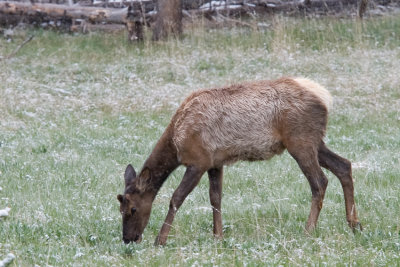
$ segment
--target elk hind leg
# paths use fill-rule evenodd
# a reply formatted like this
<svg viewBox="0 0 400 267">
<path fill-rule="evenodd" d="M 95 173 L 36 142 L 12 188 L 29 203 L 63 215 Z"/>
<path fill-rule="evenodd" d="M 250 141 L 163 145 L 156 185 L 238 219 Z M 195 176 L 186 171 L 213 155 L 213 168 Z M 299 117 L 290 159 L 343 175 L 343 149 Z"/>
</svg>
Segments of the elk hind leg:
<svg viewBox="0 0 400 267">
<path fill-rule="evenodd" d="M 309 183 L 311 188 L 312 196 L 311 208 L 308 220 L 306 226 L 306 231 L 309 232 L 313 231 L 315 227 L 321 210 L 323 205 L 323 201 L 326 189 L 328 184 L 328 180 L 324 174 L 318 162 L 317 153 L 317 149 L 310 145 L 293 145 L 291 146 L 287 146 L 288 151 L 297 162 L 302 171 L 306 177 Z"/>
<path fill-rule="evenodd" d="M 318 159 L 321 166 L 327 169 L 337 176 L 341 183 L 344 194 L 346 214 L 346 218 L 349 225 L 353 230 L 358 226 L 362 231 L 362 227 L 357 217 L 356 208 L 354 198 L 354 188 L 352 175 L 351 162 L 346 159 L 341 157 L 330 150 L 326 146 L 322 141 L 318 149 Z"/>
</svg>

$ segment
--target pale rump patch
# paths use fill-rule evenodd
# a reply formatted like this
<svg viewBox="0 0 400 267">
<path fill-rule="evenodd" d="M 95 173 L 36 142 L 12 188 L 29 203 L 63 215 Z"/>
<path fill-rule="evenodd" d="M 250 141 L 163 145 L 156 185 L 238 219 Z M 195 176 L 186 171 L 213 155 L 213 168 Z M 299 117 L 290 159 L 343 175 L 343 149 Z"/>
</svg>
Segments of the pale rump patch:
<svg viewBox="0 0 400 267">
<path fill-rule="evenodd" d="M 331 109 L 333 101 L 332 97 L 329 91 L 319 84 L 309 79 L 300 77 L 294 78 L 294 80 L 301 86 L 314 94 L 321 99 L 329 111 Z"/>
</svg>

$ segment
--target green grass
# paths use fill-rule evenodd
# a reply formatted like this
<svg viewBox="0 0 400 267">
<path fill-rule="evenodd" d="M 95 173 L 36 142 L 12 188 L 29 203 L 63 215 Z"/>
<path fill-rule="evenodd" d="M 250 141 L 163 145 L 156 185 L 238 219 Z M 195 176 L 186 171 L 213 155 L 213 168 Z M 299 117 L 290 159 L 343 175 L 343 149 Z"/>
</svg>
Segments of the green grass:
<svg viewBox="0 0 400 267">
<path fill-rule="evenodd" d="M 319 19 L 289 19 L 276 17 L 268 30 L 189 28 L 182 39 L 154 44 L 148 41 L 141 45 L 128 45 L 123 34 L 108 34 L 70 35 L 44 31 L 18 31 L 11 43 L 0 38 L 0 55 L 8 55 L 30 34 L 36 35 L 15 57 L 0 62 L 0 188 L 0 209 L 10 206 L 10 217 L 0 219 L 0 260 L 11 252 L 17 256 L 11 266 L 100 266 L 215 265 L 258 266 L 279 265 L 398 266 L 400 262 L 400 207 L 399 202 L 400 152 L 400 17 L 371 18 L 362 24 L 349 20 Z M 335 98 L 329 122 L 326 142 L 330 148 L 352 161 L 357 205 L 364 231 L 353 234 L 346 224 L 342 189 L 337 179 L 329 173 L 329 184 L 317 229 L 311 236 L 303 233 L 310 206 L 310 190 L 307 182 L 292 158 L 286 153 L 267 162 L 238 163 L 225 169 L 223 205 L 224 241 L 215 241 L 212 236 L 212 219 L 208 195 L 208 179 L 204 178 L 184 203 L 175 219 L 167 246 L 159 248 L 152 245 L 167 212 L 170 197 L 180 181 L 185 169 L 179 168 L 165 183 L 154 203 L 152 214 L 141 244 L 124 245 L 121 239 L 121 224 L 116 195 L 123 191 L 123 170 L 129 162 L 139 169 L 168 123 L 174 111 L 186 95 L 197 89 L 249 80 L 278 78 L 283 75 L 307 76 L 326 86 Z"/>
</svg>

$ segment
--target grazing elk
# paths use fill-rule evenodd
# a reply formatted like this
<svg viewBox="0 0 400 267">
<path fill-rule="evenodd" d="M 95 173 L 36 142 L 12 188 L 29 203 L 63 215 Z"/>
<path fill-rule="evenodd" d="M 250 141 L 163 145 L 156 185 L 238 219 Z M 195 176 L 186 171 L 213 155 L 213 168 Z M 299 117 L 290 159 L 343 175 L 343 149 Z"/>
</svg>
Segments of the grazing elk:
<svg viewBox="0 0 400 267">
<path fill-rule="evenodd" d="M 309 182 L 312 193 L 311 209 L 306 226 L 306 231 L 311 231 L 315 228 L 328 182 L 320 166 L 329 170 L 339 178 L 344 192 L 346 216 L 350 228 L 361 227 L 356 212 L 351 167 L 351 163 L 328 149 L 323 141 L 327 123 L 328 109 L 332 100 L 328 91 L 319 84 L 304 78 L 282 78 L 274 81 L 259 81 L 233 85 L 222 88 L 197 91 L 191 94 L 180 106 L 138 175 L 130 164 L 125 170 L 125 193 L 118 196 L 123 225 L 123 239 L 125 243 L 141 241 L 142 234 L 148 222 L 153 202 L 159 190 L 171 172 L 181 165 L 186 165 L 186 171 L 180 184 L 174 193 L 170 202 L 168 214 L 156 240 L 155 245 L 165 245 L 175 214 L 187 196 L 197 185 L 203 174 L 207 171 L 210 183 L 209 194 L 213 212 L 214 235 L 218 238 L 222 238 L 221 198 L 222 194 L 223 166 L 239 160 L 266 160 L 286 149 L 297 162 Z"/>
</svg>

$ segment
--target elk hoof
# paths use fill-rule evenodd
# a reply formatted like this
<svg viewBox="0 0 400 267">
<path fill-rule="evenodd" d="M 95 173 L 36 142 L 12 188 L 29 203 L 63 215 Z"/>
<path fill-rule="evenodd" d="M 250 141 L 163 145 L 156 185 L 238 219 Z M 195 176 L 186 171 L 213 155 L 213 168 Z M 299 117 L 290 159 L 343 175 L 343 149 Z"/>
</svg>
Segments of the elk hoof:
<svg viewBox="0 0 400 267">
<path fill-rule="evenodd" d="M 158 235 L 154 243 L 154 246 L 165 246 L 166 242 L 166 238 L 163 238 L 159 236 Z"/>
<path fill-rule="evenodd" d="M 363 229 L 362 225 L 361 223 L 357 221 L 358 222 L 351 223 L 351 225 L 350 225 L 353 231 L 353 233 L 356 233 L 358 231 L 362 231 Z"/>
<path fill-rule="evenodd" d="M 214 234 L 213 237 L 214 235 L 214 239 L 219 241 L 223 240 L 223 234 Z"/>
<path fill-rule="evenodd" d="M 315 228 L 315 225 L 311 224 L 307 224 L 305 228 L 304 233 L 307 235 L 309 235 L 314 232 Z"/>
</svg>

